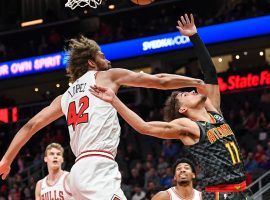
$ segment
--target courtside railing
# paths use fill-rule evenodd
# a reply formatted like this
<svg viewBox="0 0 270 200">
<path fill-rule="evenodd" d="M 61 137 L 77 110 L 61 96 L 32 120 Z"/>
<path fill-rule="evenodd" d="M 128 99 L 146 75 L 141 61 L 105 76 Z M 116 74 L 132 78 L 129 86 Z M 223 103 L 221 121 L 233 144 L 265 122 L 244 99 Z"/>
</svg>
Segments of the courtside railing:
<svg viewBox="0 0 270 200">
<path fill-rule="evenodd" d="M 269 200 L 270 198 L 270 170 L 269 170 L 260 177 L 250 185 L 249 184 L 248 188 L 251 189 L 254 194 L 253 196 L 255 200 Z"/>
</svg>

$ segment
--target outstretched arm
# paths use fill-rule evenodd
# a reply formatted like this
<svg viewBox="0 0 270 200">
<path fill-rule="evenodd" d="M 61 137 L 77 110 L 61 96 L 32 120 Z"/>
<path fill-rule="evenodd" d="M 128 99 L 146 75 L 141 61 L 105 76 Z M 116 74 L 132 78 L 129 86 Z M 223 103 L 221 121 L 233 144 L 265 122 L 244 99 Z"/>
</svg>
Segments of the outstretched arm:
<svg viewBox="0 0 270 200">
<path fill-rule="evenodd" d="M 158 121 L 146 122 L 139 116 L 120 101 L 113 91 L 109 88 L 102 87 L 96 86 L 90 87 L 90 92 L 97 97 L 103 100 L 112 104 L 118 112 L 128 124 L 132 126 L 134 129 L 140 133 L 164 139 L 180 139 L 181 134 L 190 133 L 191 126 L 196 126 L 196 124 L 190 120 L 187 122 L 188 119 L 178 119 L 171 122 L 164 122 Z"/>
<path fill-rule="evenodd" d="M 178 75 L 168 74 L 165 73 L 161 74 L 152 75 L 145 73 L 137 73 L 129 70 L 117 68 L 115 68 L 103 73 L 105 75 L 107 74 L 113 83 L 117 85 L 117 87 L 124 85 L 138 87 L 153 88 L 165 90 L 166 89 L 176 89 L 186 87 L 196 87 L 204 83 L 202 80 Z M 102 75 L 102 72 L 99 73 Z"/>
<path fill-rule="evenodd" d="M 177 27 L 181 34 L 185 36 L 189 36 L 192 43 L 193 43 L 195 51 L 199 59 L 201 67 L 201 69 L 204 75 L 204 81 L 206 84 L 206 88 L 207 96 L 211 102 L 209 106 L 210 108 L 212 103 L 213 110 L 220 112 L 220 93 L 217 76 L 216 70 L 211 58 L 211 57 L 206 47 L 200 38 L 197 32 L 197 30 L 194 21 L 193 15 L 191 13 L 190 17 L 190 19 L 186 13 L 185 16 L 181 16 L 180 20 L 178 21 L 178 25 Z"/>
<path fill-rule="evenodd" d="M 37 114 L 23 126 L 15 136 L 10 145 L 7 151 L 0 162 L 0 177 L 1 175 L 4 180 L 8 174 L 10 170 L 10 166 L 19 151 L 34 134 L 41 129 L 49 124 L 63 115 L 63 113 L 61 107 L 61 96 L 58 96 L 51 104 L 42 110 Z"/>
</svg>

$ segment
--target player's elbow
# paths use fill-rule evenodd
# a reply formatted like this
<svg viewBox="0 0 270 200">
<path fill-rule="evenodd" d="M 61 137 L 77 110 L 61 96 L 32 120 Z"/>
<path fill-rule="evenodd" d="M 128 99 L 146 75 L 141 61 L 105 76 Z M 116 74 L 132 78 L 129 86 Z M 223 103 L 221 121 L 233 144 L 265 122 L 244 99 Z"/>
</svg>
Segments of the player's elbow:
<svg viewBox="0 0 270 200">
<path fill-rule="evenodd" d="M 25 129 L 27 129 L 27 132 L 32 135 L 37 132 L 38 128 L 39 129 L 41 122 L 42 124 L 42 119 L 38 118 L 34 119 L 33 119 L 26 123 L 25 125 Z"/>
<path fill-rule="evenodd" d="M 32 135 L 32 134 L 36 128 L 37 124 L 36 123 L 31 121 L 32 122 L 28 122 L 25 126 L 25 128 L 26 128 L 28 133 Z"/>
</svg>

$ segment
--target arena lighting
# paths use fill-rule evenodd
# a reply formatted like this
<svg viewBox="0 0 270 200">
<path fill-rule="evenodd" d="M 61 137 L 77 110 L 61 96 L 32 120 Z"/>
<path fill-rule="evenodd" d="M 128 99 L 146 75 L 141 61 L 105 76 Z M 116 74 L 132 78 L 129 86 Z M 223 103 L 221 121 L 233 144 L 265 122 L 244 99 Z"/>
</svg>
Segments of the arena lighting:
<svg viewBox="0 0 270 200">
<path fill-rule="evenodd" d="M 113 4 L 111 4 L 107 7 L 111 10 L 115 9 L 115 5 Z"/>
<path fill-rule="evenodd" d="M 56 87 L 59 88 L 60 86 L 60 84 L 56 84 Z"/>
<path fill-rule="evenodd" d="M 6 108 L 1 108 L 0 111 L 0 121 L 5 122 L 3 123 L 8 123 L 8 117 L 9 119 L 8 114 L 8 109 Z"/>
<path fill-rule="evenodd" d="M 17 122 L 18 120 L 18 108 L 17 107 L 13 107 L 12 110 L 12 122 Z"/>
<path fill-rule="evenodd" d="M 34 91 L 37 92 L 39 91 L 39 88 L 35 88 Z"/>
<path fill-rule="evenodd" d="M 261 56 L 265 55 L 263 54 L 265 53 L 261 51 L 259 54 Z"/>
<path fill-rule="evenodd" d="M 222 58 L 219 58 L 218 61 L 221 62 L 222 62 Z"/>
<path fill-rule="evenodd" d="M 221 92 L 236 91 L 246 89 L 261 87 L 265 86 L 269 87 L 270 85 L 270 70 L 262 70 L 262 71 L 255 73 L 255 72 L 244 74 L 239 75 L 239 74 L 230 75 L 226 78 L 222 77 L 218 77 L 218 79 L 220 90 Z"/>
<path fill-rule="evenodd" d="M 243 54 L 246 56 L 247 54 L 248 56 L 248 52 L 246 50 Z"/>
<path fill-rule="evenodd" d="M 18 121 L 18 107 L 13 107 L 11 108 L 0 108 L 0 121 L 5 123 L 16 122 Z"/>
<path fill-rule="evenodd" d="M 236 59 L 240 59 L 240 56 L 238 55 L 235 56 Z"/>
<path fill-rule="evenodd" d="M 43 23 L 43 19 L 39 19 L 35 20 L 26 22 L 22 22 L 21 25 L 21 27 L 23 27 L 35 25 Z"/>
<path fill-rule="evenodd" d="M 152 68 L 150 66 L 146 66 L 144 67 L 139 67 L 135 69 L 132 70 L 132 71 L 140 73 L 146 73 L 151 74 L 152 72 Z"/>
</svg>

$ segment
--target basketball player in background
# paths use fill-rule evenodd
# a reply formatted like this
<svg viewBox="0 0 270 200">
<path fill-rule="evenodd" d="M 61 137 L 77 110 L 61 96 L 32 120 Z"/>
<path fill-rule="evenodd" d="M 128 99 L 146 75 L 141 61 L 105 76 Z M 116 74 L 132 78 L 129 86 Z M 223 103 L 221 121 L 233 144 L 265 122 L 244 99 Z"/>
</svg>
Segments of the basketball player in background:
<svg viewBox="0 0 270 200">
<path fill-rule="evenodd" d="M 176 186 L 172 187 L 165 191 L 162 191 L 156 194 L 152 199 L 153 200 L 181 200 L 185 199 L 192 200 L 202 200 L 201 192 L 193 188 L 193 181 L 196 177 L 195 166 L 193 162 L 189 159 L 185 158 L 182 158 L 177 160 L 173 166 L 174 174 L 174 181 L 176 182 Z"/>
<path fill-rule="evenodd" d="M 243 162 L 237 142 L 234 134 L 222 115 L 220 107 L 220 94 L 217 76 L 215 68 L 208 51 L 197 33 L 196 27 L 194 23 L 193 15 L 189 17 L 185 14 L 178 22 L 178 28 L 182 35 L 189 36 L 200 61 L 202 71 L 204 75 L 205 87 L 196 88 L 199 93 L 194 91 L 188 92 L 177 91 L 172 93 L 165 106 L 165 118 L 170 122 L 162 122 L 158 121 L 146 122 L 122 103 L 110 88 L 95 85 L 90 88 L 91 93 L 99 98 L 112 104 L 127 123 L 128 123 L 137 131 L 143 134 L 165 139 L 179 139 L 186 147 L 186 151 L 196 160 L 200 163 L 204 176 L 202 185 L 204 189 L 203 192 L 203 199 L 208 200 L 221 200 L 225 199 L 230 200 L 246 200 L 251 199 L 249 191 L 245 191 L 246 189 L 245 172 Z"/>
<path fill-rule="evenodd" d="M 67 190 L 70 190 L 68 184 L 66 183 L 68 179 L 67 180 L 69 172 L 62 170 L 62 164 L 64 160 L 63 156 L 64 152 L 63 148 L 60 144 L 56 143 L 51 143 L 46 147 L 44 160 L 47 164 L 48 171 L 48 175 L 44 178 L 38 181 L 36 185 L 35 194 L 35 199 L 37 200 L 50 199 L 67 200 L 71 200 L 73 199 L 70 192 Z"/>
<path fill-rule="evenodd" d="M 79 39 L 71 39 L 69 45 L 69 58 L 67 72 L 71 82 L 73 83 L 63 95 L 57 97 L 52 103 L 37 114 L 19 130 L 0 163 L 0 173 L 3 179 L 7 176 L 10 170 L 10 166 L 19 151 L 32 136 L 44 127 L 65 114 L 69 131 L 71 148 L 76 157 L 75 163 L 70 172 L 70 184 L 71 192 L 74 198 L 79 200 L 86 199 L 102 200 L 115 199 L 126 199 L 120 187 L 121 177 L 115 158 L 120 137 L 120 127 L 116 111 L 112 105 L 97 98 L 90 93 L 87 89 L 92 85 L 97 84 L 105 87 L 109 87 L 116 93 L 121 85 L 161 89 L 176 89 L 182 87 L 198 87 L 204 83 L 200 80 L 182 76 L 165 74 L 151 75 L 143 73 L 137 73 L 124 69 L 111 69 L 111 63 L 105 57 L 101 51 L 99 45 L 94 41 L 81 36 Z"/>
</svg>

